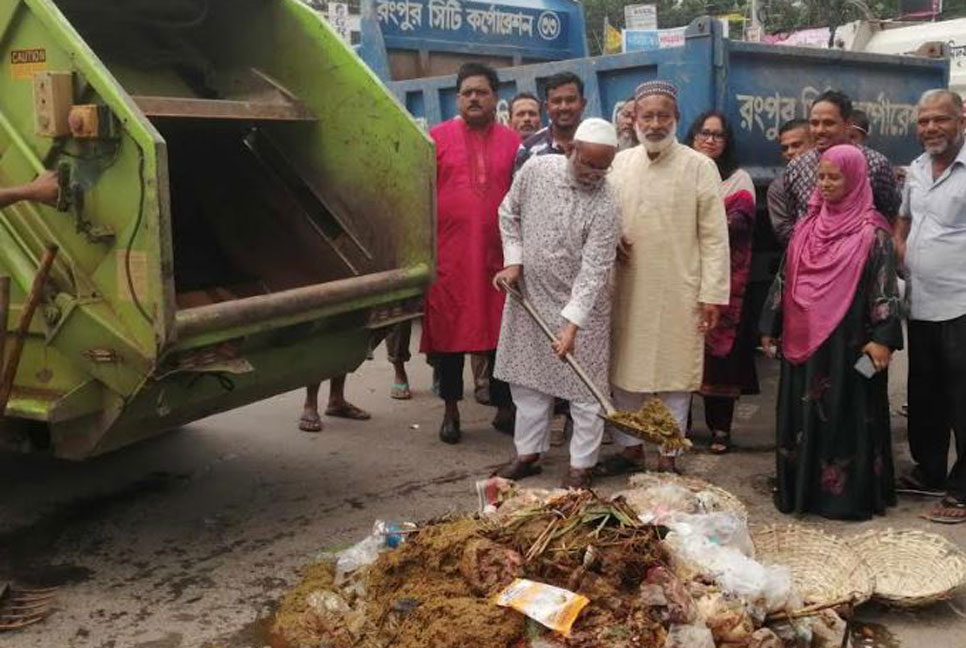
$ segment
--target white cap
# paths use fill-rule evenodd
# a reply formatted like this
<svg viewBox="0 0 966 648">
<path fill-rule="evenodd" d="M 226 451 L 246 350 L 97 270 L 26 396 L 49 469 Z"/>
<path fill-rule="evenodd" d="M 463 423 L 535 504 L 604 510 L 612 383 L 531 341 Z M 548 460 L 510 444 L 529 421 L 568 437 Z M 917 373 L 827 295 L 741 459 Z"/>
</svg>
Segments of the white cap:
<svg viewBox="0 0 966 648">
<path fill-rule="evenodd" d="M 593 144 L 598 144 L 617 148 L 618 144 L 618 140 L 615 128 L 611 123 L 606 120 L 599 118 L 586 118 L 581 122 L 576 131 L 574 136 L 574 140 Z"/>
</svg>

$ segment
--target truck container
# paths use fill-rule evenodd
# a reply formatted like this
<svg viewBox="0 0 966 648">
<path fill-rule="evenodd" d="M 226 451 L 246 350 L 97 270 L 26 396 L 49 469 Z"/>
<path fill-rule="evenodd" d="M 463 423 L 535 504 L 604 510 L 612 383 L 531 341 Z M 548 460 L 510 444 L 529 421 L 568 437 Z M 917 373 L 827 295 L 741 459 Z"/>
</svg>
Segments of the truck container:
<svg viewBox="0 0 966 648">
<path fill-rule="evenodd" d="M 917 155 L 919 150 L 915 137 L 914 105 L 923 90 L 947 86 L 949 65 L 947 60 L 789 47 L 730 40 L 722 36 L 719 22 L 709 18 L 699 18 L 686 28 L 684 46 L 499 69 L 501 106 L 520 90 L 543 94 L 543 82 L 553 73 L 572 70 L 583 79 L 588 103 L 585 115 L 611 117 L 641 82 L 662 77 L 679 86 L 681 115 L 678 134 L 683 135 L 693 119 L 703 111 L 714 108 L 724 111 L 731 121 L 738 141 L 739 162 L 760 183 L 767 183 L 782 167 L 776 140 L 779 126 L 785 121 L 806 116 L 813 98 L 826 89 L 839 89 L 850 95 L 857 106 L 869 114 L 872 126 L 869 143 L 897 164 L 905 164 Z M 429 126 L 456 115 L 455 76 L 445 76 L 394 82 L 388 85 L 411 113 Z"/>
<path fill-rule="evenodd" d="M 12 277 L 12 302 L 6 330 L 14 329 L 46 246 L 60 249 L 29 332 L 0 436 L 11 446 L 45 446 L 58 456 L 81 460 L 199 418 L 353 370 L 386 326 L 413 316 L 434 267 L 435 162 L 431 141 L 372 73 L 315 12 L 296 0 L 14 0 L 0 4 L 0 57 L 0 183 L 24 183 L 45 168 L 60 170 L 61 210 L 24 202 L 0 211 L 0 273 Z"/>
</svg>

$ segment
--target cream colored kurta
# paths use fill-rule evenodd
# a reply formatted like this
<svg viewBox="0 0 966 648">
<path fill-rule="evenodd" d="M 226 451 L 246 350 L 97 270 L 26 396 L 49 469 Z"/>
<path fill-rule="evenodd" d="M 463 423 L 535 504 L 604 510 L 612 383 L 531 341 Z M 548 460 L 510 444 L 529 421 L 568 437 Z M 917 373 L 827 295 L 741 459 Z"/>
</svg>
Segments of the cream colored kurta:
<svg viewBox="0 0 966 648">
<path fill-rule="evenodd" d="M 617 154 L 611 175 L 621 205 L 623 234 L 632 244 L 629 261 L 617 262 L 613 325 L 611 376 L 613 385 L 630 392 L 696 391 L 701 385 L 705 342 L 699 330 L 699 302 L 727 306 L 730 295 L 730 266 L 727 222 L 723 202 L 719 194 L 720 175 L 711 159 L 677 142 L 657 159 L 651 161 L 642 145 Z"/>
</svg>

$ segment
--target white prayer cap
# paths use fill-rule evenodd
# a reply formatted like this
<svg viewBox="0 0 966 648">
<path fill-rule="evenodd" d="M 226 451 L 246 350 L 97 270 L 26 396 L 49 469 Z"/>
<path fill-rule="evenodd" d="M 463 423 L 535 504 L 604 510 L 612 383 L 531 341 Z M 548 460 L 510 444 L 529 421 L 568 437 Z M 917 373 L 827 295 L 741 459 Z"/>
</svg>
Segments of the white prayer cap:
<svg viewBox="0 0 966 648">
<path fill-rule="evenodd" d="M 576 131 L 574 136 L 574 140 L 593 144 L 598 144 L 617 148 L 618 142 L 616 131 L 613 125 L 606 120 L 599 118 L 586 118 L 581 122 Z"/>
</svg>

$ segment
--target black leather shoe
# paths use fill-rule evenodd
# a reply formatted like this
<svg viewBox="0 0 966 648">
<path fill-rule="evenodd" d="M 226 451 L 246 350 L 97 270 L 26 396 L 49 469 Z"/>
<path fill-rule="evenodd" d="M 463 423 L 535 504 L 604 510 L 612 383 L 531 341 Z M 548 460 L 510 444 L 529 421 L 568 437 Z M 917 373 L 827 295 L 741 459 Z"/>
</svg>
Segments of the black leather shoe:
<svg viewBox="0 0 966 648">
<path fill-rule="evenodd" d="M 461 435 L 459 420 L 444 418 L 439 431 L 439 439 L 445 443 L 452 444 L 456 444 L 460 441 Z"/>
</svg>

